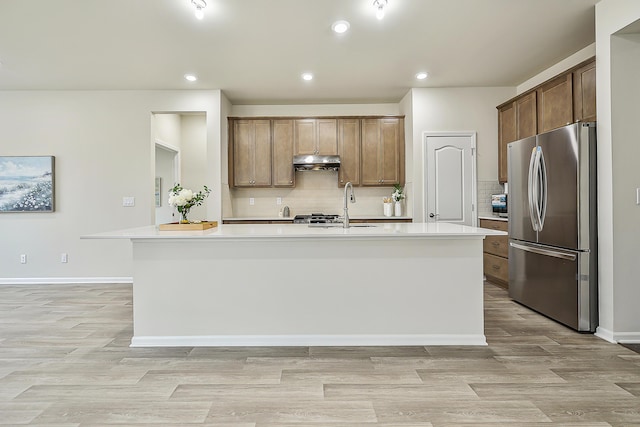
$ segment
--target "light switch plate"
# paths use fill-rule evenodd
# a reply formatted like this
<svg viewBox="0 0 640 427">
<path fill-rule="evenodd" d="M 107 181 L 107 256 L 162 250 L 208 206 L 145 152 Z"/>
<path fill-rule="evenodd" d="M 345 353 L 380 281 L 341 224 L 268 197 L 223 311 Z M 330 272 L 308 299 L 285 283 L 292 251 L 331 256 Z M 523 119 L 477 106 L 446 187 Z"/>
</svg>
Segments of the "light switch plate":
<svg viewBox="0 0 640 427">
<path fill-rule="evenodd" d="M 255 202 L 254 198 L 249 198 L 249 205 L 253 205 L 252 206 L 256 203 Z"/>
<path fill-rule="evenodd" d="M 122 202 L 122 206 L 127 207 L 131 207 L 135 206 L 135 197 L 123 197 Z"/>
<path fill-rule="evenodd" d="M 276 202 L 277 205 L 281 205 L 282 203 L 282 199 L 281 197 L 277 197 Z"/>
</svg>

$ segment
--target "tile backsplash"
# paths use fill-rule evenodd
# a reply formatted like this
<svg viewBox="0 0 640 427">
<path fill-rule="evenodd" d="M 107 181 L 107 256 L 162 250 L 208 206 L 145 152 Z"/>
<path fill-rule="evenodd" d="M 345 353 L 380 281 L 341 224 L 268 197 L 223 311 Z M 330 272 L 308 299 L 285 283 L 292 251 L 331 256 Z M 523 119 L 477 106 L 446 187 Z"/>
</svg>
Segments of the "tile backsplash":
<svg viewBox="0 0 640 427">
<path fill-rule="evenodd" d="M 296 186 L 292 188 L 239 188 L 229 190 L 229 202 L 232 210 L 225 209 L 224 216 L 240 218 L 271 217 L 278 217 L 279 211 L 285 206 L 290 207 L 290 216 L 319 212 L 327 214 L 343 214 L 343 207 L 344 187 L 338 187 L 337 171 L 315 171 L 311 172 L 296 172 Z M 383 216 L 383 197 L 390 197 L 393 192 L 393 187 L 353 187 L 357 203 L 349 203 L 349 215 L 354 216 Z M 408 208 L 408 200 L 404 200 L 403 213 L 412 212 Z M 277 198 L 281 198 L 282 204 L 276 205 Z M 249 203 L 253 198 L 253 206 Z M 405 187 L 405 193 L 409 194 Z"/>
<path fill-rule="evenodd" d="M 307 214 L 313 212 L 320 212 L 330 214 L 342 214 L 344 189 L 337 186 L 337 172 L 333 171 L 296 172 L 296 186 L 292 188 L 240 188 L 227 190 L 224 199 L 224 217 L 248 218 L 269 217 L 278 217 L 279 211 L 285 206 L 289 206 L 291 218 L 297 214 Z M 393 187 L 354 187 L 357 202 L 349 205 L 349 212 L 351 216 L 383 216 L 383 197 L 390 197 L 393 191 Z M 478 216 L 492 216 L 491 199 L 491 194 L 500 194 L 504 192 L 504 186 L 497 181 L 477 181 L 477 188 Z M 406 199 L 403 204 L 403 215 L 411 216 L 413 205 L 411 200 Z M 405 188 L 405 194 L 411 194 L 409 183 Z M 277 206 L 277 198 L 281 198 L 282 204 Z M 253 206 L 249 203 L 253 198 Z"/>
<path fill-rule="evenodd" d="M 492 216 L 491 198 L 492 194 L 500 194 L 504 193 L 504 186 L 497 181 L 477 181 L 477 191 L 478 213 L 479 216 Z"/>
</svg>

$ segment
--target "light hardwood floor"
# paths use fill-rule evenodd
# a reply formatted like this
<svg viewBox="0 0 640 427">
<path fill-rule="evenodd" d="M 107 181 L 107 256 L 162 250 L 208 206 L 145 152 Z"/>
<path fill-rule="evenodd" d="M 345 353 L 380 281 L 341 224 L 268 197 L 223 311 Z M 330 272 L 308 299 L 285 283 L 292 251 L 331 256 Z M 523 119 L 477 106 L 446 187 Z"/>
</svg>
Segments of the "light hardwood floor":
<svg viewBox="0 0 640 427">
<path fill-rule="evenodd" d="M 487 347 L 367 347 L 345 348 L 304 347 L 286 348 L 128 348 L 132 332 L 132 294 L 130 285 L 82 285 L 0 286 L 0 425 L 80 426 L 118 424 L 125 425 L 157 425 L 264 426 L 402 426 L 507 425 L 530 426 L 640 426 L 640 354 L 589 335 L 576 333 L 509 300 L 504 289 L 485 284 L 485 302 Z"/>
</svg>

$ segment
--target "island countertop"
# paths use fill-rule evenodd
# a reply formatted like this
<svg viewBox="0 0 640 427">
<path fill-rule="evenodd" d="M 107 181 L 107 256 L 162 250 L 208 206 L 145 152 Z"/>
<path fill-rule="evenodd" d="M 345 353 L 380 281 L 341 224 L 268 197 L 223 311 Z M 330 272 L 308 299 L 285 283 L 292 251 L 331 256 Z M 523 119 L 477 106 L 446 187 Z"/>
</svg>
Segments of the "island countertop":
<svg viewBox="0 0 640 427">
<path fill-rule="evenodd" d="M 82 236 L 97 239 L 131 239 L 133 260 L 133 329 L 132 346 L 312 346 L 397 345 L 485 345 L 483 313 L 483 240 L 485 236 L 506 234 L 500 231 L 441 222 L 437 223 L 403 223 L 353 224 L 351 228 L 309 226 L 305 224 L 225 224 L 203 231 L 159 231 L 156 225 Z"/>
<path fill-rule="evenodd" d="M 500 231 L 441 222 L 442 223 L 392 223 L 370 224 L 355 224 L 349 228 L 333 225 L 328 227 L 312 226 L 305 224 L 244 224 L 238 225 L 222 224 L 210 229 L 201 231 L 160 231 L 157 226 L 148 226 L 93 234 L 81 237 L 87 239 L 170 239 L 225 240 L 244 240 L 257 239 L 261 240 L 280 239 L 346 239 L 417 238 L 442 239 L 459 238 L 481 239 L 488 235 L 505 235 L 505 232 Z"/>
</svg>

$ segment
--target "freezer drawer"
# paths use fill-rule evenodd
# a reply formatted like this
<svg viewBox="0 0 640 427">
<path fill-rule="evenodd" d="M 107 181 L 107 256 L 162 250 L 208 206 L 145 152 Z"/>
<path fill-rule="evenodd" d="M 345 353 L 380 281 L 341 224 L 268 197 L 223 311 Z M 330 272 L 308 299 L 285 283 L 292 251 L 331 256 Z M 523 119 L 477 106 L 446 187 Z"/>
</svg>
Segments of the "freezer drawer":
<svg viewBox="0 0 640 427">
<path fill-rule="evenodd" d="M 547 316 L 576 330 L 594 332 L 597 325 L 597 296 L 595 284 L 596 276 L 592 277 L 589 253 L 564 250 L 546 246 L 511 240 L 509 246 L 509 294 L 511 298 Z"/>
</svg>

